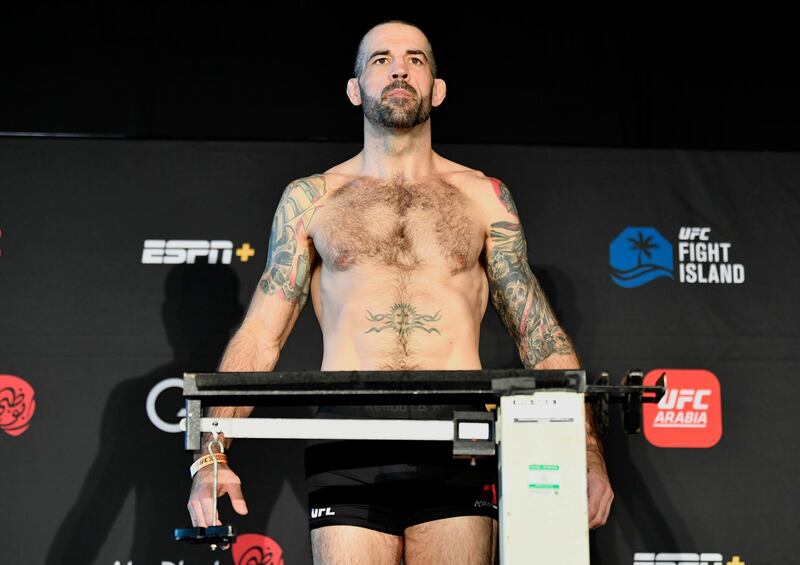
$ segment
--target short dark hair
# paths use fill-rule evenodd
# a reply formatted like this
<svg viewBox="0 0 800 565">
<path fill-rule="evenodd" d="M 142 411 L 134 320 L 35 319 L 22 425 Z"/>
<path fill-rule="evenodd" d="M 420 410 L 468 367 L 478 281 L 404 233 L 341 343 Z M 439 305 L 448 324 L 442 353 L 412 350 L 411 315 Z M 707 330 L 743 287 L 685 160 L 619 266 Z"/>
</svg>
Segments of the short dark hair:
<svg viewBox="0 0 800 565">
<path fill-rule="evenodd" d="M 357 49 L 354 66 L 354 71 L 355 77 L 359 78 L 363 70 L 366 63 L 365 59 L 366 55 L 362 50 L 363 44 L 367 34 L 375 28 L 381 25 L 390 24 L 400 24 L 416 28 L 425 36 L 427 44 L 426 54 L 429 62 L 429 67 L 434 78 L 437 78 L 437 68 L 431 43 L 424 31 L 416 25 L 402 20 L 395 19 L 381 22 L 373 26 L 362 36 Z"/>
</svg>

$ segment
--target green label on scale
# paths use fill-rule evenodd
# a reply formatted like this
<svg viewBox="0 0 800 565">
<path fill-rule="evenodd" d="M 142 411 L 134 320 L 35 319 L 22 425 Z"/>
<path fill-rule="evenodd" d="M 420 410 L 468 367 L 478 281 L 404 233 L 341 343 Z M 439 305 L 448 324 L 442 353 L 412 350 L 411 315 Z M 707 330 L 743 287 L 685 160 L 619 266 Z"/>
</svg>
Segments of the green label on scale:
<svg viewBox="0 0 800 565">
<path fill-rule="evenodd" d="M 528 466 L 528 484 L 529 492 L 540 494 L 558 494 L 560 490 L 560 465 L 532 464 Z"/>
</svg>

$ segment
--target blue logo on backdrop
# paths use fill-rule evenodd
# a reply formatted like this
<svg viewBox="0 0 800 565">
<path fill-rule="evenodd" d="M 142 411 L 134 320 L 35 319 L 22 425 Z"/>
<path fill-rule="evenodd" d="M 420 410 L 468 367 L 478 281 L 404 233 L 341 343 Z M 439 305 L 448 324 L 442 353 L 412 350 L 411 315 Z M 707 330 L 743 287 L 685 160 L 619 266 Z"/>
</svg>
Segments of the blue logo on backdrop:
<svg viewBox="0 0 800 565">
<path fill-rule="evenodd" d="M 610 243 L 610 266 L 612 270 L 611 278 L 618 285 L 625 288 L 631 288 L 640 286 L 660 277 L 666 277 L 673 278 L 673 252 L 671 243 L 662 236 L 654 227 L 627 227 Z"/>
</svg>

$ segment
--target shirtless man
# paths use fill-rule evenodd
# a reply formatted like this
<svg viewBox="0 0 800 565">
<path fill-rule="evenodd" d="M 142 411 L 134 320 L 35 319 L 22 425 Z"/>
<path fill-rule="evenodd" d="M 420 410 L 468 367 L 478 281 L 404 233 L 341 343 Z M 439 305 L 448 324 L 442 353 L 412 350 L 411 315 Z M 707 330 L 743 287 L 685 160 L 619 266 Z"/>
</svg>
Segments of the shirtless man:
<svg viewBox="0 0 800 565">
<path fill-rule="evenodd" d="M 480 370 L 479 331 L 489 296 L 516 343 L 525 368 L 571 369 L 580 367 L 571 342 L 559 324 L 528 264 L 524 234 L 509 189 L 500 181 L 438 155 L 432 148 L 430 110 L 443 102 L 447 85 L 438 77 L 431 47 L 421 29 L 397 21 L 376 25 L 361 39 L 356 62 L 356 76 L 346 83 L 350 103 L 364 107 L 364 150 L 324 173 L 293 181 L 285 190 L 274 217 L 266 267 L 244 319 L 223 355 L 219 371 L 272 371 L 309 294 L 325 340 L 322 370 Z M 315 564 L 437 564 L 493 563 L 497 537 L 496 499 L 478 505 L 473 497 L 463 505 L 444 493 L 449 480 L 438 474 L 432 487 L 405 517 L 392 516 L 385 508 L 365 510 L 368 500 L 327 500 L 327 505 L 342 503 L 335 516 L 311 522 L 312 550 Z M 588 411 L 587 434 L 589 527 L 605 524 L 613 497 L 600 446 Z M 188 507 L 194 526 L 211 526 L 211 466 L 195 474 Z M 229 494 L 235 512 L 247 513 L 238 476 L 226 465 L 221 466 L 218 495 Z M 210 411 L 214 417 L 247 417 L 253 407 L 218 407 Z M 385 489 L 406 505 L 413 496 L 403 494 L 400 481 Z M 363 484 L 355 469 L 330 475 Z M 432 503 L 436 512 L 424 512 L 430 496 L 443 496 Z"/>
</svg>

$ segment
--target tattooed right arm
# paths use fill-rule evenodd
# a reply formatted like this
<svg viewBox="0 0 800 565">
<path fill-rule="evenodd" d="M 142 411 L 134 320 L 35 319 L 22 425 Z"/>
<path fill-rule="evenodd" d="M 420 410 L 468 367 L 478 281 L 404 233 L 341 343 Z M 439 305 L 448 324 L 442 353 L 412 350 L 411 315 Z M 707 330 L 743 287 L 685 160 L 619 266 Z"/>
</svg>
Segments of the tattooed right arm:
<svg viewBox="0 0 800 565">
<path fill-rule="evenodd" d="M 301 310 L 308 296 L 310 280 L 311 255 L 313 251 L 308 240 L 308 228 L 317 209 L 317 204 L 325 191 L 324 177 L 316 176 L 295 181 L 287 187 L 278 205 L 273 221 L 267 256 L 267 265 L 258 286 L 265 295 L 279 294 L 287 304 L 297 304 Z"/>
<path fill-rule="evenodd" d="M 489 230 L 486 246 L 487 277 L 490 285 L 491 298 L 504 324 L 517 345 L 521 360 L 526 368 L 545 369 L 561 368 L 578 369 L 579 365 L 572 343 L 557 320 L 541 287 L 528 264 L 526 240 L 515 204 L 506 185 L 497 179 L 489 179 L 497 202 L 487 207 Z"/>
<path fill-rule="evenodd" d="M 528 264 L 526 240 L 516 207 L 507 186 L 497 179 L 489 179 L 494 198 L 486 197 L 483 201 L 487 215 L 486 266 L 492 300 L 501 318 L 517 345 L 521 360 L 526 368 L 541 369 L 578 369 L 580 365 L 571 341 L 557 320 L 541 287 Z M 590 526 L 595 527 L 605 523 L 613 496 L 606 470 L 601 443 L 595 429 L 590 404 L 586 403 L 586 450 L 589 490 Z"/>
<path fill-rule="evenodd" d="M 277 206 L 272 224 L 265 269 L 254 293 L 247 312 L 241 325 L 228 344 L 218 369 L 222 372 L 272 371 L 277 363 L 280 351 L 284 345 L 308 297 L 311 277 L 311 267 L 314 261 L 314 250 L 308 235 L 308 228 L 325 190 L 324 176 L 318 175 L 294 181 L 287 186 Z M 254 407 L 240 406 L 236 407 L 214 407 L 208 412 L 208 417 L 248 417 Z"/>
</svg>

